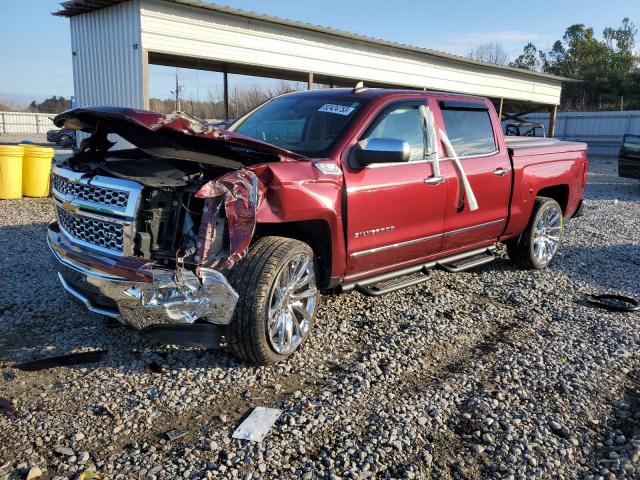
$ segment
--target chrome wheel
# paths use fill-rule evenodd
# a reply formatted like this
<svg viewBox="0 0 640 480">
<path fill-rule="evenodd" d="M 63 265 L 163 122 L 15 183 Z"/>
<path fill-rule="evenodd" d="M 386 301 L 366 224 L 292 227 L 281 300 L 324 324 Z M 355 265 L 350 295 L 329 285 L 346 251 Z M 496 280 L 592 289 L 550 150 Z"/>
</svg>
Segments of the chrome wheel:
<svg viewBox="0 0 640 480">
<path fill-rule="evenodd" d="M 534 228 L 533 253 L 540 264 L 545 265 L 551 261 L 557 252 L 562 231 L 562 213 L 554 202 L 542 211 Z"/>
<path fill-rule="evenodd" d="M 317 290 L 313 260 L 307 254 L 301 253 L 290 258 L 276 276 L 270 295 L 267 325 L 267 335 L 271 346 L 278 354 L 288 354 L 294 351 L 302 342 L 308 331 L 315 312 L 317 301 Z"/>
</svg>

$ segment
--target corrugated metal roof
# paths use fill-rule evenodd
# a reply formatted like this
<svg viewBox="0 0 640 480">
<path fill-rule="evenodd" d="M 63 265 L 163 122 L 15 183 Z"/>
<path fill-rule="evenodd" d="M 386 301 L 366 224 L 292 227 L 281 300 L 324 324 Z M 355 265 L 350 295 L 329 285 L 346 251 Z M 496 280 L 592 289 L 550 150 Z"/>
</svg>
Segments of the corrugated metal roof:
<svg viewBox="0 0 640 480">
<path fill-rule="evenodd" d="M 442 58 L 456 62 L 513 73 L 559 81 L 578 81 L 573 79 L 527 70 L 483 62 L 435 50 L 390 41 L 353 33 L 334 28 L 317 25 L 244 10 L 218 4 L 205 2 L 201 0 L 163 0 L 170 3 L 180 4 L 208 10 L 262 21 L 331 35 L 397 49 L 419 53 L 430 56 Z M 54 15 L 71 17 L 117 4 L 129 0 L 70 0 L 60 3 L 62 9 L 52 13 Z"/>
</svg>

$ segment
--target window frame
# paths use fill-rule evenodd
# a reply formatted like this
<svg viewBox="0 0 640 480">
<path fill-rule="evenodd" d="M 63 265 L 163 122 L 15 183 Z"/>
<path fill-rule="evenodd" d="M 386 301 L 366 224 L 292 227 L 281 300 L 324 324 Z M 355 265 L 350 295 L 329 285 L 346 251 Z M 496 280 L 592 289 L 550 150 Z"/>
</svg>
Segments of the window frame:
<svg viewBox="0 0 640 480">
<path fill-rule="evenodd" d="M 440 110 L 444 131 L 449 135 L 444 114 L 444 111 L 448 110 L 465 111 L 485 111 L 489 120 L 489 124 L 491 128 L 495 149 L 490 152 L 479 154 L 474 154 L 458 155 L 459 160 L 488 157 L 500 154 L 500 145 L 496 133 L 496 129 L 490 113 L 490 109 L 484 102 L 468 100 L 470 101 L 438 99 L 437 103 Z M 447 156 L 442 158 L 441 160 L 446 160 L 452 158 Z"/>
<path fill-rule="evenodd" d="M 427 99 L 400 100 L 390 103 L 382 108 L 368 124 L 357 138 L 357 142 L 368 139 L 368 137 L 371 133 L 389 113 L 399 108 L 406 107 L 413 107 L 420 112 L 420 107 L 430 108 Z M 422 158 L 405 162 L 386 162 L 367 165 L 367 168 L 377 168 L 385 166 L 413 164 L 427 162 L 433 162 L 432 156 L 434 152 L 430 152 L 425 155 L 424 152 Z M 429 147 L 428 135 L 430 134 L 425 118 L 425 129 L 423 129 L 423 143 L 426 151 Z"/>
</svg>

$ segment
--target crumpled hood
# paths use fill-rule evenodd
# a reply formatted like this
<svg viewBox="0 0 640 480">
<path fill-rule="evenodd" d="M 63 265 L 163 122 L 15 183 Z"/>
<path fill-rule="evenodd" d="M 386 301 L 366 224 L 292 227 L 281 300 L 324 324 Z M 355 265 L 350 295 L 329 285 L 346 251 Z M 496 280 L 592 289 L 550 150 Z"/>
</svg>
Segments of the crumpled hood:
<svg viewBox="0 0 640 480">
<path fill-rule="evenodd" d="M 198 118 L 182 112 L 167 114 L 129 108 L 96 106 L 78 108 L 66 111 L 56 116 L 53 121 L 58 128 L 69 128 L 93 134 L 113 132 L 147 153 L 154 156 L 194 161 L 233 168 L 239 168 L 265 162 L 301 160 L 309 160 L 304 156 L 249 137 L 225 130 L 220 130 Z"/>
</svg>

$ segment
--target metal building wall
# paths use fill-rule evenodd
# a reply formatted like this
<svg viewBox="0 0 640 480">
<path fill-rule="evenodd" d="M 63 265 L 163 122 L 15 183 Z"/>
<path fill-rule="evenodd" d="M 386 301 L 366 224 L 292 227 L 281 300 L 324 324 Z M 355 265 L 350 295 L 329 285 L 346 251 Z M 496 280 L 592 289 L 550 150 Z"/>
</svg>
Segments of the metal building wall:
<svg viewBox="0 0 640 480">
<path fill-rule="evenodd" d="M 144 93 L 145 89 L 144 80 L 145 69 L 140 30 L 139 0 L 132 0 L 70 18 L 72 54 L 73 58 L 74 90 L 78 106 L 103 105 L 143 108 L 145 104 Z"/>
<path fill-rule="evenodd" d="M 600 111 L 598 112 L 561 112 L 557 113 L 556 137 L 565 140 L 585 142 L 589 144 L 589 155 L 602 156 L 616 156 L 621 145 L 623 135 L 627 133 L 640 134 L 640 111 Z M 527 120 L 544 123 L 548 128 L 549 114 L 535 113 L 524 116 Z"/>
<path fill-rule="evenodd" d="M 260 66 L 267 68 L 298 72 L 308 72 L 337 78 L 358 80 L 458 92 L 500 98 L 550 104 L 559 104 L 561 83 L 558 79 L 548 79 L 511 71 L 498 71 L 494 68 L 475 65 L 420 53 L 389 47 L 274 23 L 258 19 L 156 0 L 140 0 L 141 13 L 142 45 L 151 52 L 194 59 L 198 58 L 224 63 Z"/>
</svg>

